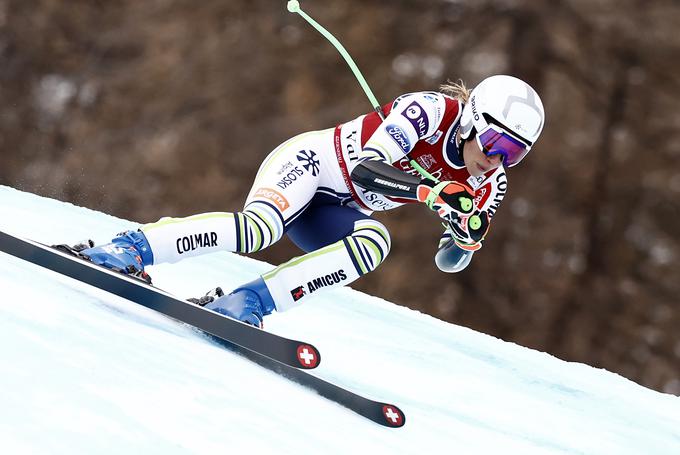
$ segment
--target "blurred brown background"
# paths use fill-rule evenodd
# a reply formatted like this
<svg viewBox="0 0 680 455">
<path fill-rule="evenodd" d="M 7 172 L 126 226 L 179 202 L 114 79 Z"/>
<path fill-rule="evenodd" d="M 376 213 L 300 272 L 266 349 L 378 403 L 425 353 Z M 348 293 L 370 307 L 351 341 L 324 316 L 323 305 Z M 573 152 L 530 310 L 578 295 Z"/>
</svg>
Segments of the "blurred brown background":
<svg viewBox="0 0 680 455">
<path fill-rule="evenodd" d="M 554 0 L 550 1 L 396 0 L 302 0 L 302 8 L 333 32 L 352 54 L 380 101 L 384 103 L 404 92 L 437 88 L 444 80 L 461 78 L 472 86 L 490 74 L 509 73 L 529 81 L 543 97 L 548 125 L 530 157 L 509 173 L 510 191 L 494 222 L 485 246 L 466 271 L 452 276 L 439 272 L 433 264 L 440 224 L 424 207 L 408 207 L 378 216 L 391 230 L 394 248 L 388 261 L 376 272 L 359 281 L 354 287 L 450 321 L 565 358 L 609 369 L 654 389 L 680 395 L 680 241 L 680 109 L 680 3 L 669 0 Z M 209 211 L 239 210 L 260 162 L 280 142 L 303 131 L 330 127 L 371 109 L 368 101 L 335 49 L 299 17 L 286 12 L 284 0 L 0 0 L 0 183 L 142 222 Z M 276 264 L 298 253 L 287 239 L 256 257 Z"/>
</svg>

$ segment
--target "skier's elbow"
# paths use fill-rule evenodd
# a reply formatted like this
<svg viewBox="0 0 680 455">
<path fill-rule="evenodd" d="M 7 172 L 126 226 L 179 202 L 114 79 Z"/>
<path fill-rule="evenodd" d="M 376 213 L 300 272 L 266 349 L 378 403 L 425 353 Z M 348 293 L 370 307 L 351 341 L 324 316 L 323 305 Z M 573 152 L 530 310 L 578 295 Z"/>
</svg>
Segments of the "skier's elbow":
<svg viewBox="0 0 680 455">
<path fill-rule="evenodd" d="M 465 269 L 471 261 L 473 255 L 473 251 L 467 251 L 460 248 L 456 245 L 454 241 L 451 241 L 440 249 L 435 256 L 435 263 L 440 270 L 447 273 L 456 273 Z"/>
<path fill-rule="evenodd" d="M 376 171 L 381 168 L 378 166 L 385 164 L 381 162 L 377 162 L 377 169 L 375 161 L 363 161 L 356 166 L 350 173 L 350 178 L 352 182 L 364 188 L 372 185 L 375 177 L 380 173 Z"/>
</svg>

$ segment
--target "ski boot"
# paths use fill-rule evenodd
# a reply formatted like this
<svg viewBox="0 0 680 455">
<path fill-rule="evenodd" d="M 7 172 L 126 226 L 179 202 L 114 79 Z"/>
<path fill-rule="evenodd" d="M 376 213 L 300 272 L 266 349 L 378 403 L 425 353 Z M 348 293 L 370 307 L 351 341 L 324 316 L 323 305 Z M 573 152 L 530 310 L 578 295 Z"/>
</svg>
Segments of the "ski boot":
<svg viewBox="0 0 680 455">
<path fill-rule="evenodd" d="M 145 272 L 144 267 L 153 263 L 153 254 L 146 238 L 141 231 L 126 231 L 117 235 L 110 243 L 96 247 L 91 239 L 73 246 L 63 245 L 54 245 L 55 248 L 115 271 L 135 277 L 151 285 L 151 277 Z"/>
<path fill-rule="evenodd" d="M 273 312 L 276 308 L 274 301 L 263 279 L 261 277 L 237 288 L 226 296 L 220 287 L 210 291 L 205 295 L 197 299 L 193 298 L 187 299 L 188 301 L 229 317 L 260 328 L 263 328 L 263 317 Z"/>
</svg>

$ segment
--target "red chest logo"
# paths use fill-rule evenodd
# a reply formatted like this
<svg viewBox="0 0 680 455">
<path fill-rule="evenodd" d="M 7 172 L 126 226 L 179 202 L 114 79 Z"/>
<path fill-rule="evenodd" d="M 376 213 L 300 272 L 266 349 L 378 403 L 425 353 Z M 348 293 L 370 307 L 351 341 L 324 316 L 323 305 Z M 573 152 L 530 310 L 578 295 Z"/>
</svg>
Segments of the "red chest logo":
<svg viewBox="0 0 680 455">
<path fill-rule="evenodd" d="M 486 184 L 479 188 L 475 192 L 475 207 L 483 207 L 490 196 L 492 192 L 492 187 L 491 182 L 487 182 Z"/>
</svg>

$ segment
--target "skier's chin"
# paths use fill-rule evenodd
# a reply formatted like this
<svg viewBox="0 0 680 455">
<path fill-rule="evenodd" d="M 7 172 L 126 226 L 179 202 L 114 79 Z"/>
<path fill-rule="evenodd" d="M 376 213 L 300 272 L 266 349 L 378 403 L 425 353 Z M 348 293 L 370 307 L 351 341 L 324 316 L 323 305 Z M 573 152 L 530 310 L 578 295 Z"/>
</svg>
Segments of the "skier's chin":
<svg viewBox="0 0 680 455">
<path fill-rule="evenodd" d="M 474 177 L 478 177 L 482 175 L 486 172 L 486 169 L 482 167 L 479 163 L 475 162 L 467 166 L 467 169 L 470 175 Z"/>
</svg>

